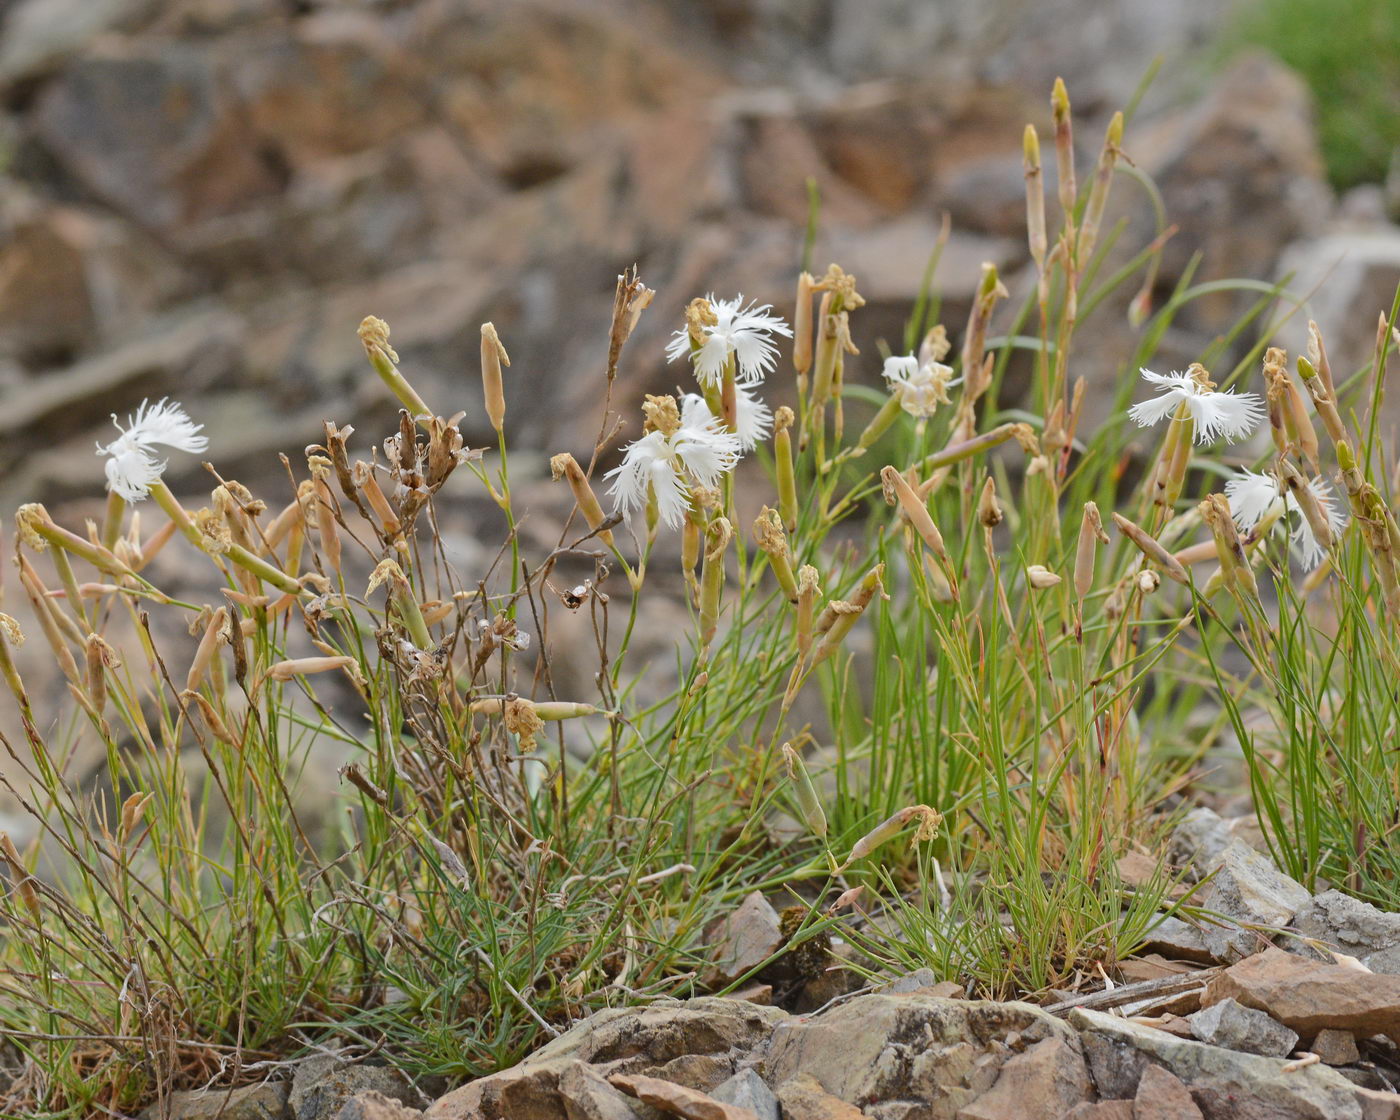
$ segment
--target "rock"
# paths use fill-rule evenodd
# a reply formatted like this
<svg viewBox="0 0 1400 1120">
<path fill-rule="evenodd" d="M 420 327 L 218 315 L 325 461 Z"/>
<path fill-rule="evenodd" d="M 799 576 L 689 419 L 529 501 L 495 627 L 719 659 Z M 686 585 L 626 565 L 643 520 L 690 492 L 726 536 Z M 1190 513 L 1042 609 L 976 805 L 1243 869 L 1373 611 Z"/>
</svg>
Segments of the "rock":
<svg viewBox="0 0 1400 1120">
<path fill-rule="evenodd" d="M 1167 244 L 1162 257 L 1162 281 L 1175 282 L 1195 252 L 1205 253 L 1196 282 L 1226 277 L 1271 275 L 1282 248 L 1296 239 L 1317 232 L 1333 204 L 1317 143 L 1310 93 L 1299 76 L 1262 50 L 1238 55 L 1202 100 L 1174 116 L 1134 129 L 1126 144 L 1136 163 L 1151 175 L 1168 199 L 1170 218 L 1182 231 Z M 1195 302 L 1184 318 L 1194 328 L 1217 330 L 1235 319 L 1250 297 L 1224 293 Z M 1129 235 L 1147 240 L 1145 224 Z"/>
<path fill-rule="evenodd" d="M 779 1102 L 770 1089 L 754 1069 L 750 1067 L 741 1070 L 713 1090 L 712 1095 L 716 1100 L 742 1108 L 746 1108 L 761 1120 L 780 1120 Z"/>
<path fill-rule="evenodd" d="M 582 1062 L 604 1078 L 616 1073 L 664 1076 L 671 1066 L 695 1070 L 697 1058 L 709 1059 L 707 1083 L 688 1086 L 707 1093 L 730 1078 L 745 1059 L 767 1039 L 774 1025 L 788 1018 L 781 1009 L 718 998 L 704 998 L 640 1008 L 603 1010 L 575 1026 L 510 1069 L 474 1080 L 446 1095 L 427 1108 L 426 1120 L 556 1120 L 563 1106 L 562 1084 L 570 1069 Z"/>
<path fill-rule="evenodd" d="M 782 1108 L 783 1120 L 866 1120 L 867 1114 L 825 1091 L 815 1077 L 805 1074 L 786 1080 L 778 1089 L 777 1096 Z"/>
<path fill-rule="evenodd" d="M 1134 1100 L 1134 1120 L 1203 1120 L 1201 1111 L 1180 1079 L 1161 1066 L 1149 1065 L 1144 1068 Z"/>
<path fill-rule="evenodd" d="M 1244 1007 L 1233 999 L 1225 999 L 1187 1017 L 1196 1038 L 1209 1044 L 1266 1056 L 1285 1057 L 1293 1051 L 1298 1041 L 1298 1035 L 1263 1012 Z"/>
<path fill-rule="evenodd" d="M 1331 890 L 1318 895 L 1298 910 L 1291 925 L 1301 936 L 1321 942 L 1344 954 L 1358 958 L 1367 967 L 1377 973 L 1400 974 L 1400 914 L 1388 913 L 1336 890 Z M 1331 958 L 1299 941 L 1291 939 L 1284 946 L 1291 951 L 1330 962 Z"/>
<path fill-rule="evenodd" d="M 1310 961 L 1273 947 L 1228 968 L 1209 983 L 1201 1001 L 1206 1008 L 1231 997 L 1245 1006 L 1264 1011 L 1308 1040 L 1327 1027 L 1350 1030 L 1361 1036 L 1384 1034 L 1400 1039 L 1400 977 L 1364 972 L 1348 967 Z"/>
<path fill-rule="evenodd" d="M 778 914 L 759 891 L 754 891 L 744 898 L 738 907 L 722 919 L 710 930 L 707 938 L 712 964 L 705 977 L 706 986 L 722 987 L 734 982 L 755 969 L 778 952 L 784 943 Z"/>
<path fill-rule="evenodd" d="M 1200 927 L 1173 916 L 1167 916 L 1149 931 L 1143 942 L 1142 951 L 1159 954 L 1171 960 L 1182 960 L 1205 964 L 1215 963 L 1216 959 L 1207 943 L 1205 934 Z"/>
<path fill-rule="evenodd" d="M 1193 869 L 1198 877 L 1202 877 L 1215 867 L 1232 837 L 1227 822 L 1208 807 L 1198 807 L 1191 810 L 1182 818 L 1173 831 L 1169 847 L 1169 855 L 1172 861 L 1179 866 Z"/>
<path fill-rule="evenodd" d="M 372 1089 L 356 1093 L 335 1113 L 334 1120 L 419 1120 L 422 1115 L 420 1110 L 408 1107 L 398 1100 Z M 633 1120 L 628 1117 L 620 1117 L 619 1120 Z"/>
<path fill-rule="evenodd" d="M 1080 1104 L 1066 1114 L 1064 1120 L 1135 1120 L 1134 1103 L 1127 1100 L 1114 1100 Z"/>
<path fill-rule="evenodd" d="M 1349 1065 L 1358 1061 L 1360 1056 L 1355 1037 L 1351 1032 L 1332 1028 L 1320 1030 L 1310 1044 L 1309 1049 L 1329 1065 Z"/>
<path fill-rule="evenodd" d="M 1135 1097 L 1147 1066 L 1160 1065 L 1186 1084 L 1198 1108 L 1210 1120 L 1368 1120 L 1376 1103 L 1363 1103 L 1365 1091 L 1324 1065 L 1311 1065 L 1283 1074 L 1284 1061 L 1184 1040 L 1131 1021 L 1080 1008 L 1071 1012 L 1069 1021 L 1080 1033 L 1089 1066 L 1100 1096 L 1116 1098 Z"/>
<path fill-rule="evenodd" d="M 1298 909 L 1312 898 L 1307 889 L 1276 869 L 1270 860 L 1239 840 L 1233 838 L 1221 852 L 1215 873 L 1200 897 L 1200 906 L 1249 925 L 1271 927 L 1286 927 Z M 1218 960 L 1229 961 L 1256 952 L 1266 944 L 1268 935 L 1237 925 L 1208 925 L 1202 931 L 1207 950 Z"/>
<path fill-rule="evenodd" d="M 663 1079 L 638 1075 L 616 1074 L 609 1079 L 609 1084 L 663 1112 L 690 1120 L 757 1120 L 756 1115 L 747 1109 L 720 1102 L 708 1094 Z"/>
<path fill-rule="evenodd" d="M 193 1120 L 282 1120 L 287 1115 L 288 1085 L 282 1081 L 245 1086 L 229 1090 L 209 1090 L 177 1091 L 141 1113 L 141 1120 Z"/>
<path fill-rule="evenodd" d="M 169 42 L 148 48 L 106 48 L 92 51 L 63 71 L 42 93 L 32 119 L 36 134 L 58 162 L 85 188 L 139 224 L 153 230 L 175 230 L 202 219 L 228 214 L 275 195 L 283 185 L 283 174 L 270 162 L 219 76 L 209 51 Z"/>
<path fill-rule="evenodd" d="M 1006 1060 L 1046 1039 L 1060 1039 L 1071 1051 L 1078 1052 L 1077 1039 L 1064 1023 L 1028 1004 L 939 999 L 919 992 L 906 995 L 871 994 L 808 1017 L 778 1022 L 760 1069 L 769 1085 L 779 1085 L 803 1073 L 813 1076 L 827 1092 L 866 1111 L 874 1120 L 894 1120 L 911 1115 L 898 1101 L 923 1100 L 930 1103 L 921 1120 L 949 1120 L 994 1086 Z"/>
<path fill-rule="evenodd" d="M 98 36 L 109 31 L 133 28 L 148 18 L 159 6 L 159 0 L 22 0 L 8 8 L 0 25 L 0 88 L 31 80 L 79 52 Z"/>
<path fill-rule="evenodd" d="M 562 1097 L 567 1120 L 639 1120 L 639 1113 L 634 1100 L 610 1084 L 593 1068 L 581 1062 L 573 1062 L 559 1078 L 558 1089 Z"/>
<path fill-rule="evenodd" d="M 317 1055 L 299 1062 L 294 1074 L 287 1102 L 291 1120 L 334 1120 L 348 1101 L 368 1089 L 394 1102 L 406 1104 L 416 1098 L 416 1092 L 403 1074 L 391 1067 L 344 1063 L 334 1055 Z"/>
<path fill-rule="evenodd" d="M 1308 318 L 1317 320 L 1333 371 L 1369 366 L 1372 360 L 1378 314 L 1389 311 L 1390 299 L 1400 281 L 1400 227 L 1383 221 L 1350 228 L 1334 226 L 1314 237 L 1299 240 L 1287 246 L 1279 259 L 1275 275 L 1281 281 L 1288 277 L 1290 291 L 1308 294 L 1306 312 L 1280 327 L 1275 342 L 1288 348 L 1290 356 L 1306 352 Z"/>
<path fill-rule="evenodd" d="M 961 1109 L 956 1116 L 960 1120 L 1056 1120 L 1080 1103 L 1091 1102 L 1096 1095 L 1080 1048 L 1061 1038 L 1047 1038 L 1005 1061 L 995 1085 L 972 1104 Z"/>
</svg>

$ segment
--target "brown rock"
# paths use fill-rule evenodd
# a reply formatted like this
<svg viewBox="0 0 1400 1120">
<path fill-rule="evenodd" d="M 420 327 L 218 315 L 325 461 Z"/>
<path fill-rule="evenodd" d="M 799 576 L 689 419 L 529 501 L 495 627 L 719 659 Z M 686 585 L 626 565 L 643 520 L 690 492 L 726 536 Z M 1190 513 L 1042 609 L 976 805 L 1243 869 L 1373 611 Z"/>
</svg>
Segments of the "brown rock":
<svg viewBox="0 0 1400 1120">
<path fill-rule="evenodd" d="M 816 1079 L 805 1073 L 788 1080 L 778 1087 L 777 1096 L 782 1107 L 785 1120 L 866 1120 L 866 1113 L 827 1092 Z"/>
<path fill-rule="evenodd" d="M 666 1113 L 690 1120 L 758 1120 L 758 1116 L 749 1109 L 720 1102 L 707 1094 L 657 1078 L 640 1075 L 619 1075 L 609 1078 L 610 1084 L 628 1094 Z"/>
<path fill-rule="evenodd" d="M 1349 1030 L 1361 1036 L 1384 1034 L 1400 1039 L 1400 977 L 1359 971 L 1348 967 L 1312 962 L 1274 947 L 1232 966 L 1209 983 L 1202 1000 L 1205 1007 L 1231 997 L 1245 1006 L 1263 1010 L 1308 1040 L 1327 1027 Z"/>
<path fill-rule="evenodd" d="M 1350 1031 L 1328 1028 L 1320 1030 L 1309 1046 L 1310 1051 L 1317 1054 L 1328 1065 L 1349 1065 L 1358 1061 L 1360 1057 L 1354 1034 Z"/>
<path fill-rule="evenodd" d="M 1080 1048 L 1060 1038 L 1047 1038 L 1007 1060 L 994 1086 L 974 1102 L 957 1113 L 958 1120 L 1056 1120 L 1075 1105 L 1093 1100 L 1095 1093 Z"/>
<path fill-rule="evenodd" d="M 639 1114 L 634 1100 L 613 1086 L 593 1068 L 581 1062 L 573 1062 L 559 1078 L 558 1089 L 562 1097 L 567 1120 L 638 1120 Z"/>
<path fill-rule="evenodd" d="M 905 995 L 871 994 L 808 1017 L 783 1020 L 775 1028 L 761 1069 L 768 1084 L 781 1084 L 805 1072 L 815 1078 L 825 1091 L 860 1108 L 872 1108 L 875 1101 L 916 1099 L 929 1102 L 920 1120 L 954 1120 L 960 1110 L 994 1087 L 1006 1060 L 1046 1039 L 1061 1039 L 1070 1051 L 1078 1051 L 1078 1039 L 1064 1023 L 1028 1004 L 939 999 L 918 992 Z"/>
<path fill-rule="evenodd" d="M 706 975 L 706 984 L 711 987 L 721 987 L 734 982 L 760 965 L 779 951 L 784 943 L 778 914 L 759 891 L 754 891 L 744 898 L 738 907 L 718 922 L 709 932 L 708 941 L 712 964 Z"/>
<path fill-rule="evenodd" d="M 1185 1085 L 1179 1078 L 1161 1066 L 1149 1065 L 1144 1068 L 1135 1097 L 1134 1106 L 1135 1120 L 1202 1120 L 1202 1114 Z"/>
<path fill-rule="evenodd" d="M 1113 1100 L 1079 1104 L 1066 1114 L 1064 1120 L 1135 1120 L 1133 1102 L 1128 1100 Z"/>
<path fill-rule="evenodd" d="M 426 1120 L 557 1120 L 564 1108 L 563 1079 L 582 1077 L 569 1071 L 580 1063 L 592 1065 L 598 1075 L 627 1074 L 655 1075 L 672 1063 L 694 1069 L 699 1056 L 715 1059 L 709 1066 L 710 1085 L 694 1086 L 704 1092 L 729 1077 L 787 1015 L 779 1009 L 719 998 L 703 998 L 683 1002 L 628 1009 L 610 1009 L 596 1014 L 555 1039 L 513 1068 L 469 1082 L 435 1102 L 427 1111 Z"/>
</svg>

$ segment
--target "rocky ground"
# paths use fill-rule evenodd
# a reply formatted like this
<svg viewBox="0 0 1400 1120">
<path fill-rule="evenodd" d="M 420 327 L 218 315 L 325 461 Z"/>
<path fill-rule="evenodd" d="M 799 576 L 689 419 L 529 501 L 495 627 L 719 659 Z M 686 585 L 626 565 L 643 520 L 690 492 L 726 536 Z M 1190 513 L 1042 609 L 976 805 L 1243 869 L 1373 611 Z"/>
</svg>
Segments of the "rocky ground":
<svg viewBox="0 0 1400 1120">
<path fill-rule="evenodd" d="M 220 1093 L 179 1093 L 148 1111 L 149 1118 L 249 1120 L 660 1120 L 1072 1120 L 1400 1120 L 1400 919 L 1331 889 L 1314 897 L 1248 842 L 1253 826 L 1199 809 L 1187 816 L 1174 836 L 1174 855 L 1190 878 L 1204 881 L 1191 900 L 1213 916 L 1208 922 L 1166 921 L 1140 953 L 1073 991 L 1049 993 L 1040 1003 L 978 1001 L 925 969 L 882 985 L 863 985 L 841 962 L 852 951 L 836 940 L 820 968 L 794 968 L 773 907 L 755 893 L 711 931 L 712 985 L 749 977 L 735 994 L 604 1011 L 574 1025 L 518 1065 L 443 1094 L 351 1054 L 315 1056 L 298 1064 L 291 1078 Z"/>
</svg>

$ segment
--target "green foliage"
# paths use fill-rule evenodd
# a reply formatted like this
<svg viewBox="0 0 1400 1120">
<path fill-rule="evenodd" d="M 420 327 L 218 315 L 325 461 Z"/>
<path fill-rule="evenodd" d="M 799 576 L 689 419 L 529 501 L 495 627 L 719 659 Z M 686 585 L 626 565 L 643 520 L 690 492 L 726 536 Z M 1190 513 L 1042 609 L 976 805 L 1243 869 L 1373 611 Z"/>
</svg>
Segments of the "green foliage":
<svg viewBox="0 0 1400 1120">
<path fill-rule="evenodd" d="M 1321 147 L 1331 181 L 1338 189 L 1385 180 L 1400 148 L 1400 7 L 1391 0 L 1253 0 L 1239 12 L 1233 38 L 1266 47 L 1303 75 L 1316 100 Z"/>
</svg>

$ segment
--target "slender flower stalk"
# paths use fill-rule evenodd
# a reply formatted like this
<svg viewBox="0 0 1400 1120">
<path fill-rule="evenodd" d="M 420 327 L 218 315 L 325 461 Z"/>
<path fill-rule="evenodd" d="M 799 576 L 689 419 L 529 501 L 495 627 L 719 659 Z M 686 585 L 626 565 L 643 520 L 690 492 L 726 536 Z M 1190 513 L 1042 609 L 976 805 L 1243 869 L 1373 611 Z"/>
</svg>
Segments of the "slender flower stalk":
<svg viewBox="0 0 1400 1120">
<path fill-rule="evenodd" d="M 1168 576 L 1177 582 L 1188 586 L 1190 582 L 1189 573 L 1173 555 L 1153 537 L 1133 522 L 1115 512 L 1112 516 L 1112 520 L 1121 533 L 1132 543 L 1151 561 L 1157 563 Z"/>
</svg>

